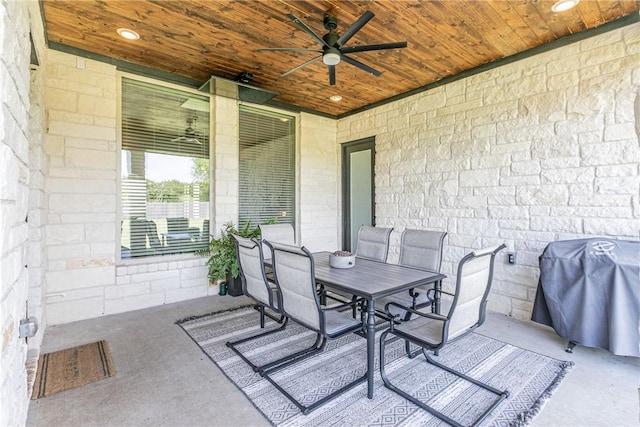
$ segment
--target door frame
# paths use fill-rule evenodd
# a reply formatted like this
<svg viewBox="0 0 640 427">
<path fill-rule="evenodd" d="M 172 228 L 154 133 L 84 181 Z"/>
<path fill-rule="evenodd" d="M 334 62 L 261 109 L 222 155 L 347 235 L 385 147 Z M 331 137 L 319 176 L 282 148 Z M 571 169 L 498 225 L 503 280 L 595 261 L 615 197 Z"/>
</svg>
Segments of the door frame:
<svg viewBox="0 0 640 427">
<path fill-rule="evenodd" d="M 342 174 L 342 236 L 342 247 L 346 250 L 351 250 L 351 200 L 350 183 L 351 179 L 350 164 L 350 154 L 360 151 L 371 150 L 371 224 L 375 226 L 375 135 L 341 144 Z"/>
</svg>

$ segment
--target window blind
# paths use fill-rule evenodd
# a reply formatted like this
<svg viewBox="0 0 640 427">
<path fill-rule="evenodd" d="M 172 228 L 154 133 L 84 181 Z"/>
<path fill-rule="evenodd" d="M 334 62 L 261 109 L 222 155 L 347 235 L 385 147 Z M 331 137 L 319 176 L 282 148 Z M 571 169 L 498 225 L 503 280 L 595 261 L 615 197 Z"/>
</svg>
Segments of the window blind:
<svg viewBox="0 0 640 427">
<path fill-rule="evenodd" d="M 241 226 L 250 221 L 255 227 L 277 217 L 279 223 L 295 224 L 295 117 L 243 105 L 239 112 L 239 225 Z"/>
<path fill-rule="evenodd" d="M 149 152 L 205 158 L 209 158 L 209 101 L 208 97 L 129 78 L 122 78 L 122 148 Z"/>
<path fill-rule="evenodd" d="M 209 97 L 134 79 L 122 77 L 121 112 L 122 146 L 121 153 L 122 171 L 119 183 L 121 192 L 121 258 L 128 258 L 187 253 L 206 247 L 209 240 Z"/>
</svg>

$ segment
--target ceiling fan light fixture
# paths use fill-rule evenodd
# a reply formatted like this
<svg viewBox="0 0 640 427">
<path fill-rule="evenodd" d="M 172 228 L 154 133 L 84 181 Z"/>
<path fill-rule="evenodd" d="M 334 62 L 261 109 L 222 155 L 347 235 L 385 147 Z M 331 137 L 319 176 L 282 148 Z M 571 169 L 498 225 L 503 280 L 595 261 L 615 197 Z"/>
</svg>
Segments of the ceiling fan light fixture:
<svg viewBox="0 0 640 427">
<path fill-rule="evenodd" d="M 329 66 L 333 65 L 337 65 L 340 62 L 341 58 L 339 51 L 335 48 L 328 48 L 322 57 L 322 60 L 324 64 Z"/>
<path fill-rule="evenodd" d="M 125 28 L 119 28 L 118 30 L 117 28 L 117 33 L 124 38 L 128 39 L 129 40 L 138 40 L 141 36 L 136 32 L 132 30 Z"/>
<path fill-rule="evenodd" d="M 558 0 L 551 8 L 552 11 L 557 13 L 566 11 L 574 7 L 578 4 L 580 0 Z"/>
</svg>

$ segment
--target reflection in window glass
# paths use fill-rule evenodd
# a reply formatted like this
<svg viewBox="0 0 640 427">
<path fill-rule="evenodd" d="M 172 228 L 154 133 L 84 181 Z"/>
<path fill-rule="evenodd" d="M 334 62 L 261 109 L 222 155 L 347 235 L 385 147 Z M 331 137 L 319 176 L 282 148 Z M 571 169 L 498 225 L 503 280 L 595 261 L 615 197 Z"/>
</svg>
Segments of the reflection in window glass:
<svg viewBox="0 0 640 427">
<path fill-rule="evenodd" d="M 194 252 L 207 246 L 209 238 L 209 97 L 126 78 L 122 80 L 122 139 L 120 187 L 121 193 L 121 258 L 132 258 Z"/>
</svg>

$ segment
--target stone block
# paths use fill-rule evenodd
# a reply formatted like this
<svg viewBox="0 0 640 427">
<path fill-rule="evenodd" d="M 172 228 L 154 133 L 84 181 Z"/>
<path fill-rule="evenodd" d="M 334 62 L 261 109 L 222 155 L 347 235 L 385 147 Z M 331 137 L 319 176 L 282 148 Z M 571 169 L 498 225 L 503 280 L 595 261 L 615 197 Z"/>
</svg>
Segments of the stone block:
<svg viewBox="0 0 640 427">
<path fill-rule="evenodd" d="M 563 205 L 567 203 L 569 199 L 568 187 L 565 185 L 540 185 L 538 186 L 527 186 L 519 187 L 516 192 L 516 203 L 519 205 L 543 205 L 550 206 Z"/>
<path fill-rule="evenodd" d="M 542 184 L 562 184 L 585 183 L 593 183 L 595 176 L 595 168 L 591 167 L 584 167 L 582 168 L 577 168 L 563 169 L 559 168 L 553 169 L 545 169 L 541 174 L 541 180 Z"/>
<path fill-rule="evenodd" d="M 531 218 L 530 223 L 530 229 L 534 231 L 547 231 L 556 232 L 579 233 L 583 232 L 583 219 L 571 217 L 566 218 L 560 217 L 555 218 L 543 217 L 538 217 L 536 216 Z"/>
<path fill-rule="evenodd" d="M 48 272 L 46 276 L 48 286 L 46 290 L 50 293 L 62 292 L 84 288 L 88 288 L 98 286 L 107 286 L 115 284 L 115 271 L 114 266 L 102 266 L 100 267 L 95 267 L 71 270 L 53 271 Z"/>
<path fill-rule="evenodd" d="M 469 170 L 461 171 L 460 174 L 459 183 L 460 187 L 480 187 L 499 186 L 499 169 L 482 169 L 480 170 Z"/>
<path fill-rule="evenodd" d="M 612 125 L 607 126 L 604 130 L 604 141 L 637 141 L 637 137 L 635 127 L 633 121 L 628 123 L 624 123 Z"/>
<path fill-rule="evenodd" d="M 151 289 L 150 284 L 145 282 L 146 283 L 120 284 L 115 286 L 111 286 L 104 289 L 104 296 L 106 300 L 128 298 L 133 296 L 144 295 L 149 294 Z"/>
<path fill-rule="evenodd" d="M 585 43 L 580 46 L 582 51 L 578 56 L 578 60 L 583 67 L 587 67 L 594 66 L 617 59 L 623 58 L 625 55 L 625 47 L 624 43 L 619 42 L 617 43 L 608 43 L 601 46 L 595 46 L 590 43 Z M 612 37 L 612 35 L 610 34 L 604 37 Z M 617 34 L 613 34 L 613 36 L 617 36 Z"/>
<path fill-rule="evenodd" d="M 488 206 L 488 212 L 489 218 L 496 219 L 522 219 L 524 220 L 529 219 L 529 209 L 525 206 Z"/>
<path fill-rule="evenodd" d="M 51 194 L 49 197 L 49 208 L 51 212 L 64 213 L 94 213 L 115 212 L 115 205 L 116 201 L 113 194 Z"/>
<path fill-rule="evenodd" d="M 584 232 L 588 234 L 616 237 L 625 237 L 637 239 L 640 234 L 640 218 L 625 219 L 599 218 L 584 218 Z"/>
<path fill-rule="evenodd" d="M 593 144 L 582 146 L 582 161 L 584 165 L 590 166 L 613 165 L 617 164 L 640 163 L 640 148 L 637 143 L 626 141 L 620 141 L 616 142 L 602 142 L 598 144 Z"/>
<path fill-rule="evenodd" d="M 83 243 L 85 240 L 84 226 L 80 224 L 50 224 L 47 229 L 46 245 L 62 245 L 76 243 Z"/>
<path fill-rule="evenodd" d="M 76 301 L 65 301 L 53 303 L 48 303 L 46 308 L 47 322 L 49 326 L 99 317 L 105 314 L 103 297 L 87 298 L 83 299 L 81 304 Z"/>
<path fill-rule="evenodd" d="M 623 194 L 636 195 L 640 193 L 640 176 L 617 176 L 615 177 L 599 177 L 595 179 L 595 192 L 598 194 Z"/>
</svg>

